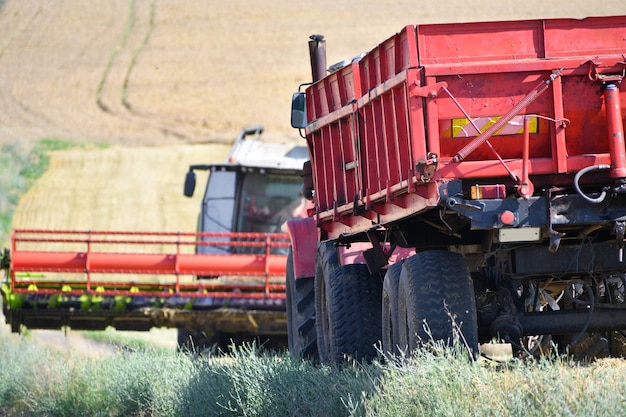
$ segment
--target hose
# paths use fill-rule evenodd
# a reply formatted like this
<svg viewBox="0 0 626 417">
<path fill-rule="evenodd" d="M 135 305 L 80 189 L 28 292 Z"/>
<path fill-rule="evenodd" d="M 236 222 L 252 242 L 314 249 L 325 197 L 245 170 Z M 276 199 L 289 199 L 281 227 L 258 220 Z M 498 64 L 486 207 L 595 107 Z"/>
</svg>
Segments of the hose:
<svg viewBox="0 0 626 417">
<path fill-rule="evenodd" d="M 578 334 L 571 341 L 566 348 L 569 350 L 575 346 L 581 341 L 589 326 L 595 309 L 595 297 L 592 289 L 590 286 L 579 280 L 574 280 L 569 283 L 572 287 L 574 294 L 572 294 L 567 291 L 565 293 L 572 302 L 585 305 L 587 308 L 589 313 L 585 322 L 582 328 Z M 583 287 L 583 292 L 586 291 L 589 296 L 589 302 L 587 303 L 583 301 L 576 298 L 574 284 L 579 284 Z"/>
<path fill-rule="evenodd" d="M 600 164 L 587 167 L 582 169 L 575 175 L 574 182 L 574 186 L 578 194 L 584 199 L 592 204 L 596 204 L 600 203 L 605 199 L 606 195 L 606 190 L 603 189 L 601 193 L 597 197 L 592 197 L 586 194 L 580 189 L 579 182 L 580 178 L 587 173 L 592 171 L 599 170 L 610 169 L 610 165 L 604 164 Z"/>
</svg>

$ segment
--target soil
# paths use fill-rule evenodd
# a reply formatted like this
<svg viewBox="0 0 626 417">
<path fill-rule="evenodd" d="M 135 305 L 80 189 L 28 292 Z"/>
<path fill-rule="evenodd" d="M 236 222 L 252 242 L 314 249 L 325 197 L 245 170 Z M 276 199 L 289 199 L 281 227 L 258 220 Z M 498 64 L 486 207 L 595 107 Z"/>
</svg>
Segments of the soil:
<svg viewBox="0 0 626 417">
<path fill-rule="evenodd" d="M 48 137 L 129 145 L 185 144 L 212 141 L 231 141 L 242 126 L 263 123 L 268 134 L 295 139 L 297 135 L 289 126 L 290 97 L 299 84 L 311 80 L 307 43 L 309 35 L 320 32 L 326 36 L 329 64 L 366 52 L 408 24 L 555 17 L 583 18 L 587 16 L 626 14 L 626 4 L 621 0 L 604 0 L 601 7 L 587 0 L 526 0 L 455 0 L 420 2 L 409 0 L 350 0 L 346 1 L 322 0 L 304 3 L 285 0 L 223 2 L 214 0 L 183 2 L 176 0 L 113 0 L 96 2 L 89 0 L 0 0 L 0 142 Z"/>
</svg>

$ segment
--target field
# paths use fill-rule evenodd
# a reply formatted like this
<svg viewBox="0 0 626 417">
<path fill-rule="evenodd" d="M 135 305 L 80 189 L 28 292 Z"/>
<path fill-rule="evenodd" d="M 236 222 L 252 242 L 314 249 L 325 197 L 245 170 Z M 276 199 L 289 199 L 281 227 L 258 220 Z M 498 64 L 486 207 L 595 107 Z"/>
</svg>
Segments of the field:
<svg viewBox="0 0 626 417">
<path fill-rule="evenodd" d="M 582 17 L 626 13 L 626 4 L 621 0 L 605 0 L 600 8 L 585 0 L 545 2 L 540 0 L 525 1 L 452 0 L 419 4 L 406 0 L 378 2 L 372 0 L 339 2 L 321 0 L 309 5 L 284 0 L 259 3 L 249 0 L 227 3 L 209 0 L 186 2 L 171 0 L 115 0 L 97 3 L 88 0 L 28 1 L 0 0 L 0 145 L 32 143 L 43 138 L 83 144 L 81 148 L 52 153 L 48 171 L 20 201 L 12 225 L 17 228 L 29 228 L 186 231 L 194 228 L 198 204 L 182 197 L 182 182 L 188 164 L 223 160 L 228 145 L 243 125 L 265 124 L 267 140 L 293 141 L 299 138 L 289 125 L 290 96 L 300 84 L 310 79 L 307 42 L 309 34 L 322 32 L 327 38 L 328 64 L 365 52 L 407 24 L 546 17 Z"/>
<path fill-rule="evenodd" d="M 0 352 L 5 361 L 0 370 L 0 416 L 170 416 L 257 416 L 261 417 L 306 416 L 396 417 L 409 416 L 491 416 L 514 417 L 581 416 L 610 417 L 623 415 L 626 388 L 623 360 L 610 359 L 587 365 L 568 362 L 562 358 L 546 358 L 536 361 L 510 361 L 504 364 L 486 361 L 470 362 L 460 350 L 425 352 L 410 360 L 378 361 L 371 364 L 348 363 L 341 368 L 317 366 L 305 361 L 292 359 L 288 354 L 268 354 L 246 345 L 226 357 L 208 356 L 196 357 L 178 354 L 171 350 L 131 346 L 103 355 L 90 356 L 42 348 L 29 342 L 0 339 Z"/>
<path fill-rule="evenodd" d="M 301 141 L 289 124 L 289 99 L 300 83 L 310 80 L 307 41 L 310 34 L 320 33 L 326 36 L 329 64 L 366 52 L 407 24 L 553 17 L 582 18 L 588 16 L 626 14 L 626 1 L 604 0 L 601 6 L 587 0 L 525 0 L 451 0 L 424 2 L 405 0 L 364 0 L 300 2 L 285 0 L 256 1 L 176 0 L 0 0 L 0 148 L 4 157 L 25 157 L 44 140 L 52 144 L 46 171 L 33 185 L 24 179 L 23 165 L 1 159 L 0 183 L 11 183 L 0 191 L 0 215 L 12 217 L 12 227 L 81 230 L 192 231 L 195 227 L 200 193 L 190 200 L 182 196 L 183 177 L 189 164 L 222 161 L 240 128 L 253 124 L 264 124 L 268 141 Z M 322 388 L 304 399 L 313 411 L 320 397 L 333 393 L 333 406 L 341 407 L 340 415 L 355 415 L 414 414 L 447 415 L 475 413 L 478 404 L 487 415 L 555 415 L 561 411 L 575 415 L 617 415 L 625 403 L 621 362 L 604 362 L 593 368 L 552 366 L 546 371 L 521 367 L 495 374 L 488 368 L 447 368 L 435 359 L 408 372 L 393 368 L 349 368 L 347 389 L 337 393 L 336 371 L 312 368 L 280 357 L 262 367 L 253 359 L 240 361 L 242 381 L 229 380 L 230 369 L 172 356 L 175 331 L 146 335 L 164 342 L 167 352 L 144 358 L 116 352 L 107 361 L 119 379 L 111 379 L 121 387 L 131 385 L 152 402 L 132 403 L 135 415 L 176 415 L 193 401 L 197 415 L 204 415 L 207 399 L 176 396 L 195 392 L 198 377 L 209 375 L 222 385 L 233 414 L 261 415 L 257 397 L 267 393 L 251 379 L 277 385 L 277 374 L 290 377 L 279 381 L 285 392 L 271 392 L 289 413 L 301 393 L 292 389 L 317 380 Z M 12 364 L 45 355 L 33 340 L 60 347 L 62 357 L 52 356 L 39 376 L 42 362 L 28 361 L 30 375 L 5 365 L 0 373 L 0 397 L 15 395 L 27 398 L 31 389 L 63 410 L 77 411 L 75 400 L 86 392 L 101 400 L 111 394 L 86 377 L 105 380 L 110 376 L 91 360 L 95 347 L 74 333 L 60 338 L 61 333 L 33 333 L 24 338 L 8 335 L 6 326 L 0 326 L 3 354 Z M 156 370 L 149 384 L 127 375 L 146 371 L 142 363 L 161 360 L 172 368 Z M 46 403 L 18 403 L 17 409 L 52 415 Z M 82 415 L 92 415 L 104 405 L 97 401 L 84 405 Z M 188 389 L 159 385 L 160 378 L 173 378 Z M 558 394 L 549 390 L 549 381 L 564 381 Z M 0 233 L 1 246 L 8 246 L 7 233 Z M 589 379 L 591 388 L 570 383 Z M 167 414 L 173 398 L 178 409 Z M 124 415 L 118 409 L 101 415 Z M 49 389 L 60 386 L 68 396 Z M 250 373 L 246 366 L 267 374 Z M 178 373 L 181 364 L 190 374 Z M 87 358 L 73 356 L 88 352 Z M 422 389 L 426 381 L 432 390 Z M 494 394 L 489 386 L 501 389 Z"/>
</svg>

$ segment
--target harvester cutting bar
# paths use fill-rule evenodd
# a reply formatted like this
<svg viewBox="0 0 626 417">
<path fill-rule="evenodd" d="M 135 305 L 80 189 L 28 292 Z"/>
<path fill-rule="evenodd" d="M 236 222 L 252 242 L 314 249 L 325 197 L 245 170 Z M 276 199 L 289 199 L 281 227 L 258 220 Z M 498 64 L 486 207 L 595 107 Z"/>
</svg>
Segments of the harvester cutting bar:
<svg viewBox="0 0 626 417">
<path fill-rule="evenodd" d="M 41 281 L 34 281 L 29 279 L 27 287 L 18 281 L 11 291 L 12 294 L 31 294 L 44 296 L 61 294 L 65 297 L 91 295 L 95 297 L 149 297 L 153 298 L 180 297 L 188 298 L 237 299 L 245 300 L 262 299 L 285 299 L 284 285 L 246 285 L 243 292 L 241 285 L 232 286 L 224 285 L 209 286 L 200 284 L 188 285 L 181 285 L 145 284 L 137 285 L 133 283 L 126 285 L 109 282 L 92 282 L 92 290 L 88 291 L 85 285 L 76 285 L 75 282 L 49 283 Z M 51 288 L 41 288 L 46 285 L 50 286 Z"/>
<path fill-rule="evenodd" d="M 150 296 L 223 297 L 233 297 L 233 290 L 238 292 L 237 298 L 284 298 L 284 284 L 271 284 L 269 277 L 285 277 L 287 234 L 246 233 L 193 233 L 76 231 L 14 230 L 10 263 L 11 278 L 10 283 L 12 293 L 58 294 L 77 295 L 81 294 Z M 243 277 L 244 284 L 235 284 L 221 280 L 184 280 L 185 276 L 220 277 Z M 93 279 L 92 274 L 141 274 L 141 279 Z M 215 248 L 217 253 L 197 253 L 202 246 Z M 246 281 L 244 277 L 264 277 L 263 283 Z M 168 275 L 171 279 L 164 280 L 162 275 Z M 148 275 L 156 275 L 158 279 L 153 279 Z M 54 276 L 43 276 L 47 272 Z"/>
<path fill-rule="evenodd" d="M 225 275 L 258 276 L 276 276 L 284 274 L 284 256 L 277 255 L 267 257 L 263 255 L 249 254 L 143 254 L 139 253 L 125 254 L 120 253 L 68 252 L 51 253 L 32 251 L 13 252 L 12 263 L 12 270 L 18 272 L 42 272 L 97 273 L 176 274 L 220 276 Z"/>
</svg>

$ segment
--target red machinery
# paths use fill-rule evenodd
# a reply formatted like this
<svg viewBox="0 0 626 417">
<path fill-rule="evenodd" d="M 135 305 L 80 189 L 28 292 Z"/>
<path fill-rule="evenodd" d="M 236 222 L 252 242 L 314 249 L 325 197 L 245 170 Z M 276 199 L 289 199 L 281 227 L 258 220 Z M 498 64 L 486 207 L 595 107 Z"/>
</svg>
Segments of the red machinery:
<svg viewBox="0 0 626 417">
<path fill-rule="evenodd" d="M 196 316 L 199 321 L 203 310 L 234 308 L 244 305 L 262 315 L 259 311 L 284 311 L 285 288 L 284 280 L 288 235 L 275 233 L 193 233 L 14 230 L 10 258 L 5 260 L 10 277 L 2 286 L 4 314 L 16 332 L 22 323 L 31 328 L 57 328 L 68 326 L 77 329 L 103 329 L 109 325 L 122 329 L 144 330 L 154 326 L 178 327 Z M 284 333 L 284 320 L 277 320 L 275 315 L 267 315 L 269 321 L 258 320 L 252 334 Z M 229 248 L 229 254 L 200 254 L 195 247 L 212 247 Z M 250 322 L 250 311 L 239 312 L 231 311 L 227 321 L 235 323 L 237 315 L 244 322 Z M 194 276 L 216 277 L 215 279 L 195 280 Z M 233 326 L 237 332 L 250 326 Z M 196 312 L 191 312 L 192 303 Z"/>
<path fill-rule="evenodd" d="M 237 136 L 225 163 L 190 164 L 184 183 L 184 195 L 192 197 L 196 186 L 196 171 L 208 171 L 198 218 L 197 233 L 14 230 L 11 249 L 0 258 L 0 267 L 8 271 L 2 286 L 3 309 L 6 320 L 17 333 L 23 325 L 29 328 L 46 328 L 103 329 L 109 326 L 126 330 L 146 330 L 154 326 L 178 328 L 178 346 L 198 350 L 215 345 L 226 348 L 230 343 L 261 338 L 265 346 L 283 346 L 286 335 L 285 269 L 289 245 L 288 236 L 279 230 L 286 219 L 306 214 L 307 203 L 301 195 L 301 168 L 308 155 L 305 147 L 287 143 L 267 142 L 260 139 L 264 129 L 260 124 L 243 128 Z"/>
<path fill-rule="evenodd" d="M 375 343 L 381 340 L 386 350 L 415 349 L 432 339 L 449 342 L 459 337 L 475 355 L 479 344 L 499 337 L 522 351 L 536 352 L 553 342 L 563 350 L 591 356 L 618 352 L 626 324 L 625 269 L 622 253 L 626 223 L 626 163 L 623 126 L 626 95 L 621 82 L 626 72 L 626 16 L 579 19 L 559 19 L 408 26 L 370 51 L 327 75 L 314 70 L 314 83 L 293 98 L 292 125 L 304 130 L 310 153 L 314 218 L 289 222 L 294 254 L 295 281 L 287 286 L 291 335 L 290 346 L 308 354 L 318 353 L 323 361 L 338 362 L 348 355 L 364 358 L 376 356 Z M 318 35 L 309 42 L 313 59 L 325 60 L 314 53 L 325 50 L 324 40 Z"/>
</svg>

